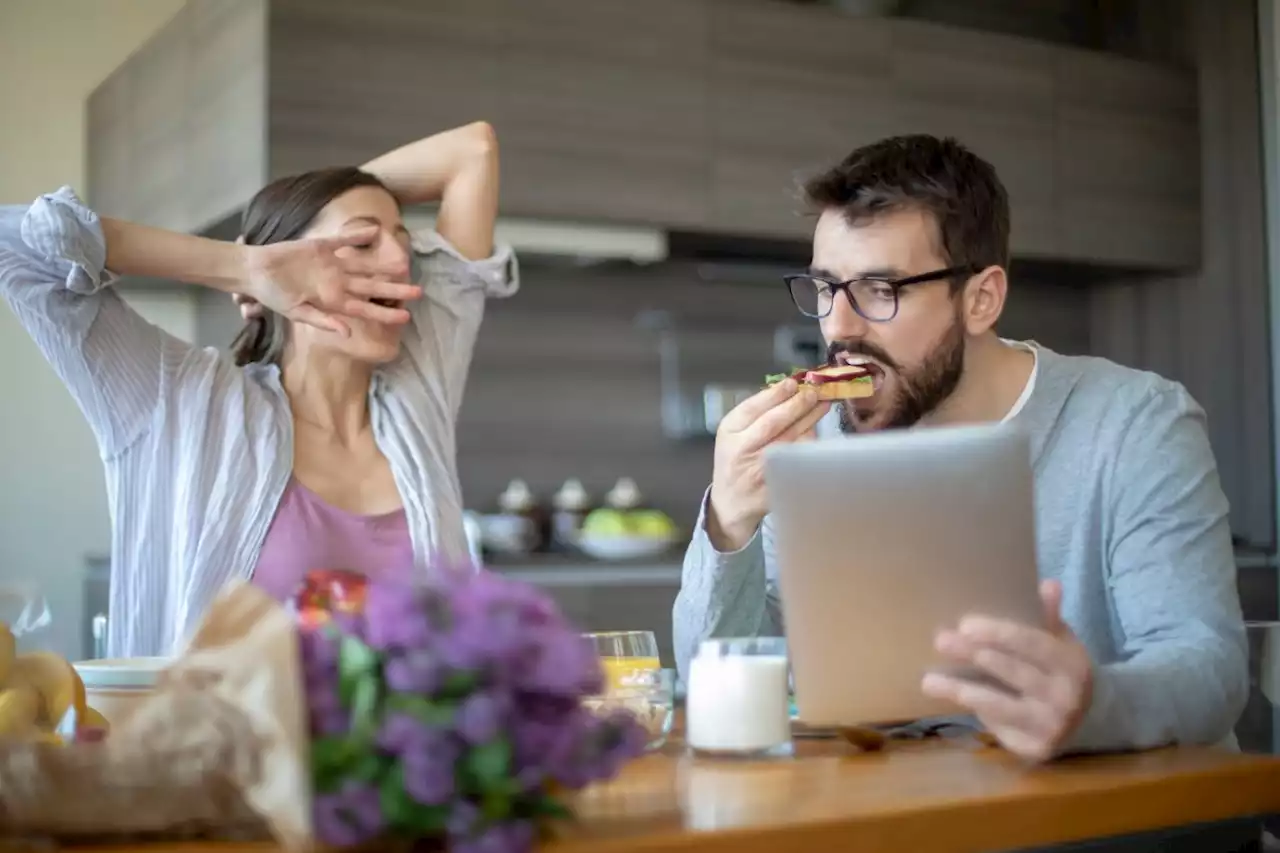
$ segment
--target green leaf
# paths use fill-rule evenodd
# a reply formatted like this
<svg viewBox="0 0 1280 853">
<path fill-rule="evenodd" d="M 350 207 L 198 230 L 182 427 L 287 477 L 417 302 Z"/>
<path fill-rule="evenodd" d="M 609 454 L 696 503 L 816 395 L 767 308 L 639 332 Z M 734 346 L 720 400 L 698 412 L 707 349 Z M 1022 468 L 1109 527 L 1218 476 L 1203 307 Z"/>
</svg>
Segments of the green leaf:
<svg viewBox="0 0 1280 853">
<path fill-rule="evenodd" d="M 366 750 L 361 753 L 359 757 L 352 761 L 349 768 L 350 777 L 366 783 L 375 783 L 382 779 L 395 768 L 394 760 L 379 754 L 371 750 Z"/>
<path fill-rule="evenodd" d="M 381 691 L 379 678 L 375 672 L 367 672 L 355 680 L 351 706 L 352 714 L 352 732 L 356 740 L 363 744 L 370 742 L 376 732 L 378 724 L 378 705 Z"/>
<path fill-rule="evenodd" d="M 345 767 L 349 760 L 347 741 L 343 738 L 325 737 L 315 739 L 311 745 L 311 759 L 313 767 Z"/>
<path fill-rule="evenodd" d="M 509 740 L 500 737 L 470 750 L 465 758 L 465 772 L 475 783 L 480 791 L 485 792 L 499 788 L 508 777 L 512 756 L 512 748 Z"/>
<path fill-rule="evenodd" d="M 544 795 L 534 801 L 532 805 L 533 816 L 536 818 L 552 820 L 572 820 L 574 816 L 572 811 L 560 801 L 549 795 Z"/>
<path fill-rule="evenodd" d="M 344 738 L 327 737 L 314 740 L 311 745 L 311 763 L 313 783 L 318 793 L 326 793 L 337 789 L 348 775 L 358 756 L 352 752 L 351 744 Z"/>
<path fill-rule="evenodd" d="M 403 770 L 398 764 L 384 777 L 379 789 L 381 809 L 388 824 L 394 829 L 408 828 L 411 822 L 413 802 L 404 791 Z"/>
<path fill-rule="evenodd" d="M 504 821 L 511 813 L 513 809 L 513 800 L 504 790 L 492 790 L 484 792 L 481 796 L 481 813 L 485 819 L 494 822 Z"/>
<path fill-rule="evenodd" d="M 470 671 L 454 671 L 446 679 L 439 692 L 440 696 L 449 698 L 462 699 L 474 692 L 480 681 L 478 674 Z"/>
<path fill-rule="evenodd" d="M 445 701 L 433 701 L 427 697 L 405 694 L 391 694 L 386 701 L 388 710 L 409 714 L 424 724 L 433 727 L 448 727 L 453 723 L 458 707 L 456 703 Z"/>
<path fill-rule="evenodd" d="M 345 707 L 352 707 L 357 687 L 360 681 L 369 676 L 377 677 L 380 662 L 377 653 L 358 638 L 344 634 L 339 645 L 339 687 L 340 697 Z"/>
<path fill-rule="evenodd" d="M 436 805 L 426 805 L 413 802 L 408 827 L 414 837 L 418 838 L 438 836 L 444 833 L 450 812 L 448 806 Z"/>
<path fill-rule="evenodd" d="M 513 816 L 521 816 L 519 812 L 522 799 L 522 787 L 516 779 L 507 775 L 495 785 L 480 792 L 482 815 L 488 820 L 494 822 L 502 822 Z"/>
<path fill-rule="evenodd" d="M 765 378 L 766 385 L 771 385 L 779 383 L 788 378 L 789 374 L 768 374 Z"/>
<path fill-rule="evenodd" d="M 426 805 L 414 801 L 404 789 L 403 769 L 397 764 L 384 778 L 379 790 L 382 811 L 390 828 L 409 837 L 424 838 L 439 836 L 445 829 L 449 813 L 448 806 Z"/>
</svg>

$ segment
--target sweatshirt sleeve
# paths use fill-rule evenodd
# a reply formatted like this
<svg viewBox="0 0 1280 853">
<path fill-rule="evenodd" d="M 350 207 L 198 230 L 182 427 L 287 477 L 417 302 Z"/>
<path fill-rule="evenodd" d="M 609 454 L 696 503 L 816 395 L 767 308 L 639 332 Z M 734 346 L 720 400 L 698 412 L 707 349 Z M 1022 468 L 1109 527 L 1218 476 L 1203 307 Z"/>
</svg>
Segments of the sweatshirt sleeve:
<svg viewBox="0 0 1280 853">
<path fill-rule="evenodd" d="M 1236 583 L 1236 571 L 1228 523 L 1228 507 L 1206 432 L 1204 412 L 1181 386 L 1169 382 L 1149 396 L 1133 417 L 1122 440 L 1109 485 L 1113 526 L 1109 540 L 1109 582 L 1120 632 L 1121 659 L 1096 667 L 1091 706 L 1065 751 L 1143 749 L 1169 744 L 1212 744 L 1230 735 L 1248 697 L 1247 643 Z"/>
<path fill-rule="evenodd" d="M 695 528 L 683 562 L 681 586 L 673 607 L 673 641 L 679 675 L 687 680 L 689 662 L 703 640 L 716 637 L 778 636 L 782 630 L 770 522 L 768 516 L 746 545 L 734 552 L 718 552 L 705 531 L 709 488 L 704 496 Z"/>
</svg>

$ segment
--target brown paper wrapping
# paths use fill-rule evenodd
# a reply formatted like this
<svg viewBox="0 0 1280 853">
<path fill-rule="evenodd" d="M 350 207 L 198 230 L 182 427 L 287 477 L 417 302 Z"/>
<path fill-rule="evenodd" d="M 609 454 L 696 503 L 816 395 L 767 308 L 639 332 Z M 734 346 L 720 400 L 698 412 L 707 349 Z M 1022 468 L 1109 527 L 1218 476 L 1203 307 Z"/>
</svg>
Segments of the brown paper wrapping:
<svg viewBox="0 0 1280 853">
<path fill-rule="evenodd" d="M 309 753 L 305 699 L 298 661 L 295 623 L 285 609 L 256 587 L 237 581 L 218 598 L 184 652 L 162 676 L 155 692 L 101 743 L 62 746 L 0 741 L 0 828 L 4 834 L 58 838 L 151 835 L 263 836 L 269 831 L 288 851 L 311 849 Z"/>
</svg>

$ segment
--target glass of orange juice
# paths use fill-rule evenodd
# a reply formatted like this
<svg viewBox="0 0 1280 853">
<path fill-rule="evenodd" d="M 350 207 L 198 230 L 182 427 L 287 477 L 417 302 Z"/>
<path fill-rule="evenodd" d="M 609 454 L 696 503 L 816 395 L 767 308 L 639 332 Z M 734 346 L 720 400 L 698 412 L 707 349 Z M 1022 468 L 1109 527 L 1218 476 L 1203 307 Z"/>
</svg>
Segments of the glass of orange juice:
<svg viewBox="0 0 1280 853">
<path fill-rule="evenodd" d="M 606 689 L 611 691 L 630 684 L 637 673 L 648 673 L 660 669 L 660 665 L 656 637 L 652 631 L 618 631 L 588 634 L 601 661 L 605 677 Z"/>
</svg>

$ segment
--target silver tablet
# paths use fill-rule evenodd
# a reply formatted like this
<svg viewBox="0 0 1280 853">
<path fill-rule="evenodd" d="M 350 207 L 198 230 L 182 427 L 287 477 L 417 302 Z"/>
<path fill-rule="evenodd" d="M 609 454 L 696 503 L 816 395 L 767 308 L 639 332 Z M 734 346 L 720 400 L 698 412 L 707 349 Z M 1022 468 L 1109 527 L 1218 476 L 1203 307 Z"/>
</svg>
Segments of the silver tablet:
<svg viewBox="0 0 1280 853">
<path fill-rule="evenodd" d="M 765 454 L 765 476 L 777 552 L 780 591 L 799 716 L 806 724 L 850 726 L 891 723 L 956 712 L 956 707 L 924 697 L 919 686 L 925 672 L 948 667 L 932 649 L 935 632 L 974 612 L 1042 625 L 1036 564 L 1032 470 L 1027 436 L 1010 423 L 948 428 L 923 428 L 772 447 Z"/>
</svg>

